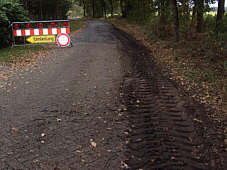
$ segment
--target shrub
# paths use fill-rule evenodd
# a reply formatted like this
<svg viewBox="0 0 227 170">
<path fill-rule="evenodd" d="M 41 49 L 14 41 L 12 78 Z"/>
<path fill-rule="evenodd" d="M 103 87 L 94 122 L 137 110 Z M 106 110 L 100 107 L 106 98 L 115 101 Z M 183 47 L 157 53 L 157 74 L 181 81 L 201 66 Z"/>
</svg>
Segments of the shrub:
<svg viewBox="0 0 227 170">
<path fill-rule="evenodd" d="M 15 0 L 8 2 L 2 2 L 0 5 L 0 24 L 1 22 L 0 29 L 0 48 L 3 47 L 7 46 L 10 44 L 11 38 L 11 32 L 10 23 L 16 21 L 23 21 L 28 20 L 28 16 L 27 18 L 28 13 L 27 12 L 19 2 Z"/>
</svg>

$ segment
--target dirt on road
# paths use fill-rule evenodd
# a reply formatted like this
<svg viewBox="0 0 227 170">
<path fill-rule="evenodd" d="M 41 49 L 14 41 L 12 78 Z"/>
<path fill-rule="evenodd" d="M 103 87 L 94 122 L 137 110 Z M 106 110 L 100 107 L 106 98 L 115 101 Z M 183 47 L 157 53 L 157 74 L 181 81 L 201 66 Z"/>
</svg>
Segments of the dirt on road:
<svg viewBox="0 0 227 170">
<path fill-rule="evenodd" d="M 187 96 L 171 81 L 161 75 L 159 69 L 152 61 L 152 57 L 147 49 L 127 34 L 115 28 L 110 24 L 97 21 L 88 21 L 87 27 L 73 37 L 73 48 L 58 48 L 50 49 L 47 57 L 40 59 L 32 66 L 15 69 L 9 73 L 9 67 L 0 68 L 0 74 L 7 77 L 2 84 L 6 86 L 0 87 L 0 170 L 22 170 L 26 169 L 63 170 L 73 169 L 78 170 L 109 170 L 126 169 L 130 170 L 171 169 L 227 169 L 225 160 L 227 160 L 226 150 L 227 146 L 223 122 L 216 124 L 208 119 L 201 105 L 197 104 Z"/>
</svg>

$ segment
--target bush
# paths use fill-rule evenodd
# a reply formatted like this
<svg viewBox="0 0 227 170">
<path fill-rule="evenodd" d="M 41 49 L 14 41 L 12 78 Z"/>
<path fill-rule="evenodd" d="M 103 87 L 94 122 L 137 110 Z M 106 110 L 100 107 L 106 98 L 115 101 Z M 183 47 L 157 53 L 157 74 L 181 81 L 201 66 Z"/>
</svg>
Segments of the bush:
<svg viewBox="0 0 227 170">
<path fill-rule="evenodd" d="M 23 21 L 28 20 L 27 14 L 28 15 L 27 11 L 25 10 L 24 9 L 20 3 L 15 0 L 14 1 L 6 2 L 0 4 L 0 21 L 1 25 L 0 26 L 0 48 L 4 47 L 9 45 L 11 40 L 11 32 L 10 23 L 12 22 L 19 21 Z"/>
<path fill-rule="evenodd" d="M 213 29 L 215 29 L 216 21 L 216 15 L 214 15 L 208 14 L 204 16 L 204 27 L 206 30 L 205 31 L 215 30 Z"/>
</svg>

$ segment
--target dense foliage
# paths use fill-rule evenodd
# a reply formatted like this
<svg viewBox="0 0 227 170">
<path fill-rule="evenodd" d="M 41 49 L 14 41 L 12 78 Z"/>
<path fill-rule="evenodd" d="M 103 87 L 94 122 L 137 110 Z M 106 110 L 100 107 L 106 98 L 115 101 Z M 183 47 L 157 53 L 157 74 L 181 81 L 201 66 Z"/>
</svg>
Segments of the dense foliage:
<svg viewBox="0 0 227 170">
<path fill-rule="evenodd" d="M 73 1 L 71 0 L 20 0 L 24 5 L 25 9 L 27 9 L 28 10 L 31 17 L 32 18 L 35 20 L 42 20 L 59 19 L 66 19 L 67 17 L 67 15 L 66 15 L 69 10 L 71 6 Z"/>
<path fill-rule="evenodd" d="M 84 12 L 84 16 L 99 17 L 109 17 L 119 13 L 121 16 L 140 23 L 152 23 L 151 34 L 157 35 L 160 37 L 168 37 L 168 35 L 175 35 L 176 40 L 180 39 L 183 32 L 184 36 L 194 28 L 200 33 L 210 28 L 218 35 L 218 34 L 226 31 L 225 25 L 226 21 L 224 19 L 224 8 L 225 0 L 219 0 L 218 3 L 217 15 L 204 17 L 205 12 L 211 11 L 210 5 L 218 0 L 9 0 L 1 0 L 0 9 L 0 19 L 1 23 L 0 29 L 2 30 L 0 34 L 1 39 L 5 39 L 1 42 L 7 43 L 9 34 L 8 30 L 8 22 L 25 20 L 27 15 L 26 9 L 29 12 L 28 15 L 32 20 L 37 20 L 63 19 L 67 18 L 67 13 L 72 6 L 73 3 L 82 7 Z"/>
<path fill-rule="evenodd" d="M 26 10 L 25 11 L 23 7 L 18 1 L 14 0 L 11 0 L 13 1 L 7 1 L 0 3 L 0 41 L 0 46 L 3 47 L 9 45 L 10 41 L 10 37 L 11 33 L 10 23 L 16 21 L 23 21 L 28 20 L 27 14 L 28 14 Z"/>
<path fill-rule="evenodd" d="M 142 23 L 152 22 L 153 26 L 157 29 L 159 35 L 166 38 L 166 34 L 171 34 L 171 29 L 174 34 L 178 40 L 179 39 L 180 31 L 185 33 L 193 28 L 196 28 L 197 32 L 201 33 L 206 29 L 205 25 L 207 21 L 204 21 L 204 14 L 212 10 L 210 5 L 218 1 L 216 0 L 77 0 L 84 9 L 85 13 L 84 14 L 85 16 L 100 17 L 104 17 L 120 12 L 122 16 L 135 21 Z M 225 0 L 219 0 L 218 5 L 217 14 L 213 25 L 214 27 L 214 31 L 217 33 L 224 31 L 223 26 L 224 8 Z"/>
</svg>

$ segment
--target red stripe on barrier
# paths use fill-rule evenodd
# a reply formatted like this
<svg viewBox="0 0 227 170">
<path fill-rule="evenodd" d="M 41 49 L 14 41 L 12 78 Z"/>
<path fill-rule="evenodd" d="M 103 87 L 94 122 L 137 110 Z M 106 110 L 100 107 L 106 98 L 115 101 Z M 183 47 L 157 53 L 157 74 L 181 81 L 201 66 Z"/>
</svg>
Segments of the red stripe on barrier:
<svg viewBox="0 0 227 170">
<path fill-rule="evenodd" d="M 43 35 L 43 29 L 39 29 L 39 35 Z"/>
<path fill-rule="evenodd" d="M 66 33 L 69 34 L 70 34 L 70 28 L 66 28 Z"/>
<path fill-rule="evenodd" d="M 14 36 L 17 36 L 17 32 L 18 31 L 14 30 Z"/>
<path fill-rule="evenodd" d="M 48 35 L 52 35 L 52 29 L 50 27 L 48 30 Z"/>
<path fill-rule="evenodd" d="M 25 30 L 21 30 L 21 35 L 24 36 L 25 36 Z"/>
<path fill-rule="evenodd" d="M 30 31 L 30 35 L 33 36 L 34 36 L 34 29 L 31 29 Z"/>
<path fill-rule="evenodd" d="M 61 34 L 61 28 L 57 28 L 57 34 Z"/>
</svg>

